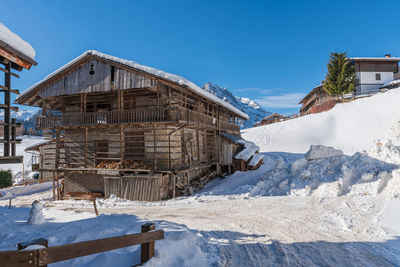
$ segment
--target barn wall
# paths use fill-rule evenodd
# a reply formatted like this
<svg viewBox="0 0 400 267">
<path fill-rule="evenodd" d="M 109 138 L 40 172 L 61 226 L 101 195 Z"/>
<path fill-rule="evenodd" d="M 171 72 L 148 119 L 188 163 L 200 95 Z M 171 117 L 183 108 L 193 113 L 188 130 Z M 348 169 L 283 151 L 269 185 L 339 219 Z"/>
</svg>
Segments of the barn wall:
<svg viewBox="0 0 400 267">
<path fill-rule="evenodd" d="M 58 80 L 39 91 L 39 97 L 44 98 L 53 96 L 70 95 L 84 93 L 103 92 L 111 90 L 111 84 L 113 83 L 114 89 L 125 90 L 123 89 L 138 88 L 147 88 L 155 85 L 156 81 L 153 79 L 136 73 L 132 71 L 130 71 L 116 67 L 112 68 L 111 65 L 95 59 L 91 59 L 80 66 L 71 72 L 63 76 Z M 114 82 L 111 81 L 111 72 L 113 68 L 114 72 Z M 93 68 L 94 73 L 92 76 L 90 73 Z"/>
</svg>

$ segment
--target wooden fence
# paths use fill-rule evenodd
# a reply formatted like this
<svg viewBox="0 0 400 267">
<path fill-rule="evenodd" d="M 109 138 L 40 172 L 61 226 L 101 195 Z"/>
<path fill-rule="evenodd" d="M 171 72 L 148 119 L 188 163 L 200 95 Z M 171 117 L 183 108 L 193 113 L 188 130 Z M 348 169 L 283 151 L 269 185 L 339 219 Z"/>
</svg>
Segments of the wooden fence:
<svg viewBox="0 0 400 267">
<path fill-rule="evenodd" d="M 50 247 L 47 247 L 48 242 L 44 239 L 40 239 L 28 242 L 18 244 L 18 249 L 23 249 L 31 245 L 42 245 L 46 247 L 44 248 L 32 250 L 26 250 L 8 251 L 0 252 L 0 265 L 4 267 L 10 267 L 19 266 L 23 267 L 28 266 L 47 266 L 47 264 L 54 263 L 80 257 L 122 248 L 141 244 L 141 263 L 144 263 L 154 256 L 155 240 L 160 240 L 164 238 L 164 231 L 160 230 L 155 230 L 155 223 L 148 223 L 143 225 L 142 226 L 142 233 L 128 235 L 80 242 Z"/>
</svg>

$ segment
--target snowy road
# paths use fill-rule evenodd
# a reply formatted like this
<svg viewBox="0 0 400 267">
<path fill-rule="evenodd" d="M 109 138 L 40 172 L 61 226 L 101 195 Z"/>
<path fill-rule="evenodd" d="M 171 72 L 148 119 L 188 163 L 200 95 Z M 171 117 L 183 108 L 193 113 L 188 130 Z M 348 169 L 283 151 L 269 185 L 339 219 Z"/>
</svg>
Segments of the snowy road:
<svg viewBox="0 0 400 267">
<path fill-rule="evenodd" d="M 385 202 L 384 200 L 374 197 L 337 197 L 327 198 L 284 196 L 276 197 L 259 197 L 251 198 L 244 196 L 207 196 L 203 195 L 154 203 L 98 201 L 99 211 L 104 214 L 129 214 L 153 221 L 159 221 L 158 225 L 168 223 L 190 229 L 199 239 L 200 248 L 205 254 L 210 265 L 221 266 L 264 266 L 268 265 L 291 266 L 321 265 L 326 266 L 340 265 L 351 266 L 400 266 L 400 256 L 391 248 L 385 245 L 387 236 L 377 223 L 377 218 Z M 47 202 L 46 207 L 51 208 L 93 212 L 90 203 L 82 201 L 65 201 L 56 203 Z M 26 198 L 21 196 L 14 202 L 27 205 L 33 198 L 48 198 L 51 192 L 42 192 Z"/>
</svg>

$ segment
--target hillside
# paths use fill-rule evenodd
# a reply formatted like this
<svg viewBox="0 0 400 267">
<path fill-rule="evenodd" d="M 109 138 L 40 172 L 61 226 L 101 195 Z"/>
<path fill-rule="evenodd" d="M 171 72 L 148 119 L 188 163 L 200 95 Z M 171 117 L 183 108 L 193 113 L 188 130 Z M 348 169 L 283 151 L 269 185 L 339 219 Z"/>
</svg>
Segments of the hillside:
<svg viewBox="0 0 400 267">
<path fill-rule="evenodd" d="M 227 88 L 219 87 L 219 86 L 208 81 L 202 88 L 208 92 L 209 92 L 221 99 L 231 104 L 235 107 L 244 112 L 248 114 L 249 120 L 243 122 L 242 129 L 251 128 L 255 123 L 260 121 L 263 118 L 273 113 L 266 111 L 258 104 L 254 101 L 248 98 L 242 98 L 234 96 Z"/>
<path fill-rule="evenodd" d="M 347 154 L 351 154 L 369 149 L 374 146 L 376 142 L 391 139 L 396 143 L 400 133 L 400 129 L 399 125 L 400 119 L 400 89 L 395 89 L 388 92 L 375 95 L 371 97 L 364 98 L 348 103 L 336 105 L 332 110 L 322 113 L 309 115 L 286 121 L 265 126 L 248 129 L 242 131 L 243 137 L 258 144 L 261 148 L 261 152 L 269 152 L 276 151 L 296 153 L 305 153 L 311 145 L 317 144 L 334 147 L 342 150 Z"/>
</svg>

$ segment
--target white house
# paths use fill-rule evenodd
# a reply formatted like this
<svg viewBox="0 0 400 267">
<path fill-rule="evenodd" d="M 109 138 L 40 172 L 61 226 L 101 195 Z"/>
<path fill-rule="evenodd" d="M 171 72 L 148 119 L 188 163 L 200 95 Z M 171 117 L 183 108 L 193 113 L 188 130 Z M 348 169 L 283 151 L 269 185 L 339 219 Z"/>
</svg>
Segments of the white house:
<svg viewBox="0 0 400 267">
<path fill-rule="evenodd" d="M 400 59 L 399 57 L 392 57 L 388 54 L 383 57 L 357 57 L 349 58 L 351 59 L 355 67 L 357 81 L 355 89 L 355 94 L 365 94 L 377 92 L 382 86 L 395 80 L 399 78 L 399 68 L 398 63 Z"/>
</svg>

